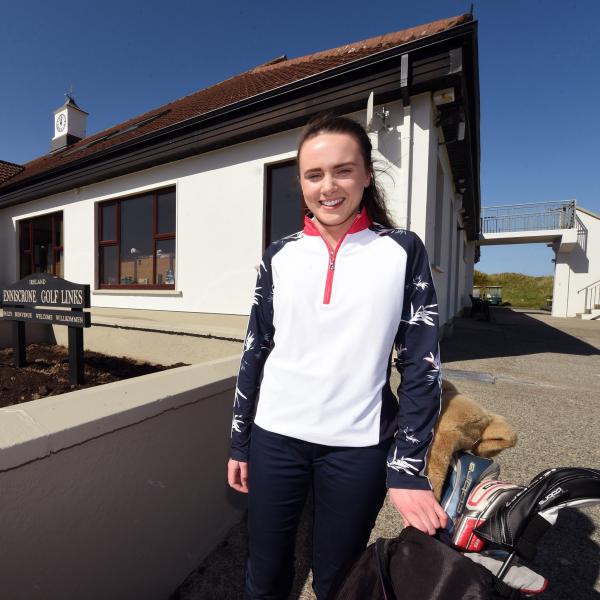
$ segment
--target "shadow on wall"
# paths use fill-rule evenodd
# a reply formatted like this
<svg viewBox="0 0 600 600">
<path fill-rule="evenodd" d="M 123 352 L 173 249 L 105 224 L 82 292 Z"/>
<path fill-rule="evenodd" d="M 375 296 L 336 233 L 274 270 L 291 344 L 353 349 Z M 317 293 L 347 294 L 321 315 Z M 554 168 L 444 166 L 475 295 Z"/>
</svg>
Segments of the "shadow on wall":
<svg viewBox="0 0 600 600">
<path fill-rule="evenodd" d="M 566 254 L 564 262 L 567 262 L 574 273 L 581 273 L 588 274 L 590 268 L 589 264 L 590 262 L 585 250 L 578 244 L 571 253 Z"/>
<path fill-rule="evenodd" d="M 531 314 L 548 314 L 541 311 L 518 312 L 502 307 L 491 307 L 492 321 L 480 321 L 455 316 L 453 336 L 443 340 L 442 353 L 444 362 L 511 356 L 516 356 L 552 352 L 556 353 L 589 356 L 600 354 L 595 347 L 528 315 Z"/>
</svg>

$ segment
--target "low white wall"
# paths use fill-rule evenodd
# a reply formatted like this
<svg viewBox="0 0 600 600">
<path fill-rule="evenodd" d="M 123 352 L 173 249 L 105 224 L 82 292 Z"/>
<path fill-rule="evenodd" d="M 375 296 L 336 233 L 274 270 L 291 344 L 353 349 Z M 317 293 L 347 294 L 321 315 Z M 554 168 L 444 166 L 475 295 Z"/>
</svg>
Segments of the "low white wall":
<svg viewBox="0 0 600 600">
<path fill-rule="evenodd" d="M 62 600 L 74 598 L 89 600 L 165 600 L 241 517 L 246 499 L 228 488 L 226 478 L 232 398 L 239 356 L 200 364 L 0 409 L 0 518 L 0 567 L 3 598 L 14 600 Z"/>
</svg>

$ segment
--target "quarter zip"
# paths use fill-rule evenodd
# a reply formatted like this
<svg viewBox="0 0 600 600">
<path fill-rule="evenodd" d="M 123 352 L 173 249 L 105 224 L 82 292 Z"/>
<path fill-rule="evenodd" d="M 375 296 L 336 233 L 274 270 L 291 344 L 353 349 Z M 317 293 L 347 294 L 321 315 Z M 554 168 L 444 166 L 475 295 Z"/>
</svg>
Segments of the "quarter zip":
<svg viewBox="0 0 600 600">
<path fill-rule="evenodd" d="M 325 240 L 323 237 L 323 240 L 326 245 L 328 249 L 329 255 L 329 261 L 326 280 L 324 293 L 323 304 L 330 304 L 333 280 L 335 269 L 335 263 L 338 250 L 345 236 L 338 242 L 338 243 L 334 251 Z"/>
<path fill-rule="evenodd" d="M 323 300 L 323 304 L 330 304 L 336 259 L 338 251 L 347 235 L 352 233 L 356 233 L 369 227 L 372 223 L 364 209 L 361 209 L 356 216 L 351 226 L 333 249 L 325 239 L 309 217 L 305 215 L 305 226 L 303 231 L 305 235 L 316 236 L 320 236 L 327 248 L 328 254 L 328 265 Z"/>
<path fill-rule="evenodd" d="M 323 302 L 323 304 L 330 304 L 333 281 L 335 270 L 335 264 L 338 251 L 342 243 L 352 228 L 352 225 L 339 241 L 334 249 L 332 249 L 326 240 L 321 236 L 329 252 L 329 259 Z M 360 215 L 357 215 L 353 223 L 354 224 Z"/>
</svg>

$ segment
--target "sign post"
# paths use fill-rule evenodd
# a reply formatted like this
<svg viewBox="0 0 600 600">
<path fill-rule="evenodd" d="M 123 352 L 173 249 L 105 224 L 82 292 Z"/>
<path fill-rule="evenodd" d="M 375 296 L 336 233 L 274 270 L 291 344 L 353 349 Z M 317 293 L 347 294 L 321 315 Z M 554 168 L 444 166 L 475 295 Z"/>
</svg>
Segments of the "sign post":
<svg viewBox="0 0 600 600">
<path fill-rule="evenodd" d="M 91 326 L 90 313 L 82 310 L 90 307 L 90 286 L 86 284 L 80 285 L 49 274 L 40 273 L 29 276 L 7 287 L 0 290 L 0 305 L 3 309 L 3 319 L 13 321 L 13 342 L 15 367 L 21 367 L 26 365 L 25 342 L 25 321 L 55 325 L 64 325 L 69 327 L 68 337 L 69 345 L 70 383 L 76 385 L 84 383 L 83 328 Z M 49 310 L 44 307 L 59 307 L 64 310 Z"/>
<path fill-rule="evenodd" d="M 21 321 L 16 321 L 12 323 L 13 331 L 13 347 L 15 366 L 19 368 L 25 366 L 26 362 L 25 343 L 25 323 Z"/>
</svg>

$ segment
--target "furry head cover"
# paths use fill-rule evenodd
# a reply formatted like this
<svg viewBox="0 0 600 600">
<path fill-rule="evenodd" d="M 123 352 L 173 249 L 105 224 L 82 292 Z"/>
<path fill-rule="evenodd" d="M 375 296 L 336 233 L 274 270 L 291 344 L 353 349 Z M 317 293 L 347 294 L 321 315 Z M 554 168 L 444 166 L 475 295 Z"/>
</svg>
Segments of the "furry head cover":
<svg viewBox="0 0 600 600">
<path fill-rule="evenodd" d="M 446 380 L 442 381 L 442 401 L 441 412 L 436 427 L 428 461 L 427 474 L 431 482 L 435 496 L 439 501 L 442 488 L 453 453 L 460 450 L 468 451 L 476 455 L 489 458 L 495 456 L 504 449 L 514 446 L 518 440 L 516 434 L 504 417 L 489 412 L 472 399 L 460 393 L 453 384 Z"/>
</svg>

